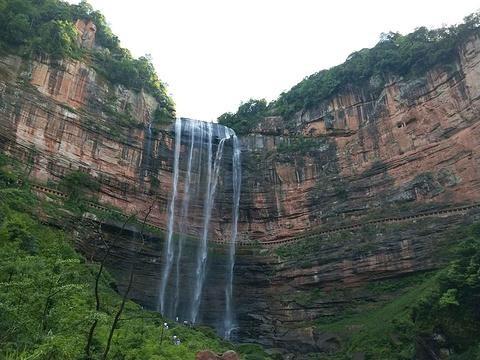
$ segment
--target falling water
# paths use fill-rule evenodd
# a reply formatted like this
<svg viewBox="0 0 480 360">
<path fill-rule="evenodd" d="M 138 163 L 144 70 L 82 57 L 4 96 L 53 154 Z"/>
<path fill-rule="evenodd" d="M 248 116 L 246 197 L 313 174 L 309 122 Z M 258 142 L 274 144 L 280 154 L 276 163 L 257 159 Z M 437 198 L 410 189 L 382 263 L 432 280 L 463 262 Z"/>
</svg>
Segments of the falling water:
<svg viewBox="0 0 480 360">
<path fill-rule="evenodd" d="M 224 132 L 223 136 L 220 140 L 216 153 L 215 159 L 213 163 L 213 169 L 211 164 L 212 154 L 212 136 L 213 138 L 212 124 L 208 122 L 208 169 L 206 195 L 204 206 L 203 223 L 203 229 L 200 247 L 200 251 L 198 253 L 196 273 L 196 280 L 194 290 L 191 321 L 196 324 L 201 301 L 201 296 L 205 280 L 206 270 L 206 265 L 208 253 L 208 233 L 211 216 L 218 180 L 220 167 L 223 154 L 223 149 L 225 141 L 230 137 L 230 133 L 227 133 L 226 128 L 223 128 Z"/>
<path fill-rule="evenodd" d="M 175 122 L 175 136 L 173 182 L 173 187 L 168 209 L 168 218 L 164 260 L 159 290 L 158 309 L 165 316 L 198 323 L 202 301 L 209 298 L 204 289 L 207 275 L 210 229 L 216 193 L 219 183 L 223 183 L 223 164 L 232 164 L 232 217 L 231 232 L 228 236 L 229 242 L 225 264 L 225 318 L 215 320 L 220 334 L 229 338 L 235 323 L 232 298 L 233 286 L 233 274 L 235 258 L 235 244 L 237 236 L 237 224 L 239 216 L 239 205 L 241 178 L 239 142 L 233 130 L 220 125 L 198 121 L 180 119 Z M 232 144 L 232 162 L 223 161 L 225 147 L 227 142 Z M 187 241 L 187 234 L 193 234 L 198 231 L 198 242 Z M 177 241 L 174 241 L 174 232 L 178 232 Z M 218 300 L 222 301 L 222 296 L 215 295 Z M 180 179 L 179 172 L 186 175 Z M 196 211 L 197 207 L 201 214 Z"/>
<path fill-rule="evenodd" d="M 239 141 L 236 135 L 233 134 L 233 197 L 232 228 L 229 249 L 227 269 L 227 278 L 225 291 L 226 305 L 224 323 L 224 338 L 229 339 L 234 328 L 234 321 L 232 305 L 233 295 L 233 274 L 235 262 L 236 243 L 238 228 L 239 206 L 241 187 L 241 157 L 240 159 L 241 151 Z"/>
<path fill-rule="evenodd" d="M 191 322 L 195 324 L 197 317 L 201 299 L 201 293 L 203 284 L 203 280 L 200 279 L 203 274 L 203 267 L 206 263 L 208 252 L 207 244 L 208 236 L 208 228 L 209 218 L 207 221 L 207 216 L 209 204 L 212 178 L 212 166 L 211 162 L 212 158 L 212 137 L 213 137 L 211 124 L 207 124 L 207 147 L 208 151 L 207 160 L 207 173 L 206 194 L 203 209 L 203 217 L 204 221 L 203 226 L 203 231 L 197 259 L 197 265 L 195 275 L 196 275 L 191 310 Z"/>
<path fill-rule="evenodd" d="M 168 214 L 168 219 L 167 236 L 165 257 L 165 261 L 162 274 L 162 279 L 159 294 L 159 309 L 162 314 L 165 314 L 165 292 L 174 258 L 173 238 L 174 228 L 175 206 L 179 173 L 179 162 L 181 143 L 182 122 L 181 119 L 177 119 L 175 125 L 175 141 L 174 164 L 174 172 L 172 196 L 171 196 Z"/>
<path fill-rule="evenodd" d="M 186 236 L 189 209 L 190 197 L 190 190 L 192 178 L 192 163 L 195 144 L 195 137 L 198 127 L 198 121 L 188 121 L 185 125 L 185 131 L 187 135 L 190 130 L 190 139 L 189 144 L 190 144 L 188 156 L 187 173 L 185 183 L 182 205 L 180 223 L 179 227 L 180 235 L 176 260 L 175 285 L 175 292 L 173 313 L 171 315 L 172 317 L 177 315 L 180 297 L 180 286 L 181 264 L 182 253 Z"/>
</svg>

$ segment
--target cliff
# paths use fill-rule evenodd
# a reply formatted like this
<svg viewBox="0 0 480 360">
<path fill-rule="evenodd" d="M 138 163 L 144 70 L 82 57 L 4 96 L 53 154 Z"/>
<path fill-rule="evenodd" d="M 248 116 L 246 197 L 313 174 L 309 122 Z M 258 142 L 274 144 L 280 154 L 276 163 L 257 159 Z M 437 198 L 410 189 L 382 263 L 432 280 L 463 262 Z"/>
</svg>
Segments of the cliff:
<svg viewBox="0 0 480 360">
<path fill-rule="evenodd" d="M 244 200 L 249 199 L 251 204 L 245 206 L 244 216 L 251 220 L 248 228 L 251 235 L 263 242 L 275 241 L 297 235 L 312 228 L 335 227 L 339 224 L 359 221 L 368 216 L 387 217 L 396 215 L 404 211 L 417 211 L 479 201 L 478 138 L 480 40 L 475 36 L 458 51 L 460 60 L 450 71 L 440 68 L 432 69 L 423 77 L 408 81 L 398 78 L 387 84 L 378 96 L 361 89 L 357 92 L 348 92 L 335 95 L 331 100 L 319 104 L 310 110 L 298 113 L 293 120 L 296 126 L 294 130 L 285 128 L 285 122 L 280 118 L 267 118 L 258 125 L 253 134 L 245 138 L 246 150 L 246 187 Z"/>
<path fill-rule="evenodd" d="M 44 57 L 26 60 L 16 56 L 3 56 L 0 61 L 0 100 L 2 148 L 16 157 L 31 164 L 31 177 L 38 183 L 54 183 L 70 172 L 78 170 L 89 173 L 103 185 L 99 200 L 122 208 L 128 213 L 145 209 L 145 203 L 153 189 L 145 154 L 147 150 L 145 144 L 148 139 L 147 125 L 154 122 L 155 111 L 161 107 L 157 100 L 147 92 L 131 90 L 121 85 L 113 84 L 95 70 L 88 62 L 77 60 L 54 60 Z M 163 176 L 160 167 L 166 168 L 165 179 L 170 180 L 168 157 L 162 159 L 161 148 L 171 141 L 162 130 L 154 125 L 153 130 L 158 137 L 151 142 L 152 151 L 159 160 L 156 164 L 159 178 Z M 80 41 L 90 46 L 94 42 L 95 27 L 79 20 L 76 25 L 80 30 Z M 158 211 L 151 217 L 161 219 L 165 216 Z M 163 211 L 167 202 L 159 199 L 159 206 Z"/>
<path fill-rule="evenodd" d="M 243 138 L 244 185 L 242 191 L 241 230 L 242 242 L 257 241 L 268 243 L 290 238 L 312 229 L 336 227 L 377 215 L 381 217 L 395 216 L 407 210 L 412 212 L 478 201 L 478 149 L 479 39 L 474 38 L 461 49 L 461 61 L 451 70 L 432 69 L 424 78 L 407 81 L 397 80 L 388 84 L 377 98 L 366 92 L 338 94 L 331 100 L 295 117 L 297 127 L 293 133 L 282 128 L 283 122 L 278 118 L 266 118 L 252 134 Z M 159 205 L 150 218 L 161 227 L 165 227 L 165 210 L 171 185 L 172 136 L 169 127 L 154 129 L 153 139 L 149 141 L 145 126 L 151 121 L 158 104 L 152 96 L 110 84 L 86 64 L 79 61 L 65 61 L 51 64 L 48 60 L 26 61 L 16 57 L 4 57 L 1 62 L 1 116 L 3 147 L 26 159 L 34 153 L 34 166 L 31 174 L 38 182 L 58 181 L 64 174 L 77 169 L 87 171 L 102 183 L 99 201 L 124 209 L 128 214 L 142 207 L 154 193 Z M 216 238 L 222 240 L 222 231 L 230 220 L 221 218 L 219 210 L 216 217 Z M 298 141 L 299 134 L 307 137 L 306 141 Z"/>
<path fill-rule="evenodd" d="M 392 79 L 379 93 L 360 88 L 337 94 L 330 99 L 294 116 L 294 128 L 287 128 L 282 117 L 265 118 L 252 133 L 242 138 L 243 180 L 239 226 L 240 244 L 235 277 L 236 308 L 240 326 L 238 338 L 296 352 L 330 352 L 339 348 L 342 336 L 317 326 L 336 314 L 363 309 L 359 302 L 376 302 L 377 294 L 367 288 L 372 282 L 425 272 L 441 267 L 445 260 L 438 254 L 439 244 L 445 244 L 447 230 L 478 219 L 477 205 L 480 201 L 480 39 L 474 36 L 459 49 L 459 59 L 452 68 L 431 68 L 422 79 Z M 148 126 L 160 104 L 152 95 L 111 83 L 85 60 L 54 61 L 46 58 L 27 60 L 11 55 L 0 58 L 0 145 L 3 150 L 28 164 L 30 180 L 51 187 L 70 172 L 76 170 L 87 172 L 101 184 L 98 201 L 141 216 L 153 202 L 154 208 L 148 220 L 160 228 L 166 228 L 168 200 L 172 185 L 173 131 L 169 126 L 156 126 L 149 136 Z M 161 270 L 162 236 L 150 240 L 142 254 L 137 254 L 128 246 L 128 239 L 117 243 L 108 265 L 122 289 L 127 284 L 126 270 L 132 257 L 140 256 L 144 265 L 132 290 L 132 298 L 148 307 L 154 307 Z M 218 193 L 218 204 L 212 216 L 212 241 L 221 243 L 227 237 L 231 219 L 227 208 L 232 190 L 221 184 Z M 219 276 L 225 270 L 215 262 L 215 256 L 224 256 L 225 249 L 220 245 L 212 253 L 208 296 L 214 306 L 206 306 L 206 323 L 213 323 L 215 310 L 224 306 L 215 302 L 214 295 L 222 285 Z M 86 234 L 77 239 L 77 247 L 90 257 L 100 259 L 102 248 Z M 77 22 L 83 46 L 92 46 L 93 26 Z M 191 235 L 197 235 L 201 214 L 192 214 Z"/>
</svg>

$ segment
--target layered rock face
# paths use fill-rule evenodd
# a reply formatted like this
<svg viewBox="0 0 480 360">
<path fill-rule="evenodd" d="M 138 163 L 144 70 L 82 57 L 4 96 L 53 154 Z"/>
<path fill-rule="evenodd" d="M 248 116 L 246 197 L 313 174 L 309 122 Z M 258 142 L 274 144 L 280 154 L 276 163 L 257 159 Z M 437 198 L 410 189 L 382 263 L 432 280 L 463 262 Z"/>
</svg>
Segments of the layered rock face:
<svg viewBox="0 0 480 360">
<path fill-rule="evenodd" d="M 2 147 L 19 159 L 31 165 L 31 177 L 36 181 L 45 184 L 50 181 L 56 182 L 71 171 L 78 170 L 89 173 L 102 183 L 102 191 L 99 195 L 99 200 L 125 209 L 127 213 L 145 210 L 147 197 L 151 192 L 151 180 L 145 169 L 144 146 L 146 132 L 143 125 L 150 122 L 158 103 L 147 93 L 135 93 L 127 89 L 109 84 L 85 64 L 75 61 L 64 61 L 54 64 L 48 61 L 27 62 L 15 57 L 5 57 L 0 60 L 1 75 L 0 116 Z M 161 146 L 171 141 L 169 136 L 163 141 L 164 134 L 159 132 L 158 138 L 152 142 L 157 158 L 166 157 L 157 162 L 159 168 L 164 166 L 166 183 L 170 182 L 170 165 L 168 161 L 169 154 L 160 152 Z M 159 208 L 151 215 L 160 222 L 164 222 L 165 197 L 159 196 Z M 129 108 L 127 123 L 121 121 L 125 116 Z M 161 178 L 163 170 L 158 169 L 158 173 Z"/>
<path fill-rule="evenodd" d="M 276 246 L 309 232 L 311 242 L 285 248 L 286 257 L 278 257 L 275 251 L 266 251 L 261 259 L 257 256 L 238 258 L 238 272 L 250 275 L 239 279 L 238 286 L 250 301 L 239 300 L 241 338 L 296 352 L 333 352 L 342 340 L 336 334 L 320 331 L 318 325 L 340 314 L 362 312 L 360 304 L 382 301 L 367 288 L 375 281 L 396 278 L 437 268 L 442 264 L 441 248 L 448 247 L 446 234 L 458 225 L 478 221 L 478 209 L 459 214 L 451 213 L 425 219 L 413 218 L 417 214 L 479 202 L 480 64 L 480 40 L 474 37 L 459 50 L 459 62 L 449 69 L 432 69 L 424 78 L 411 80 L 394 79 L 383 89 L 370 92 L 366 89 L 355 89 L 337 96 L 309 111 L 299 113 L 288 128 L 282 118 L 267 118 L 245 140 L 243 209 L 244 233 L 266 245 Z M 352 227 L 377 219 L 396 219 L 412 215 L 409 221 Z M 351 229 L 347 231 L 334 231 L 343 227 Z"/>
<path fill-rule="evenodd" d="M 358 220 L 377 211 L 379 216 L 389 216 L 405 208 L 425 208 L 480 201 L 478 185 L 480 174 L 479 166 L 480 62 L 480 40 L 474 37 L 459 50 L 460 61 L 449 69 L 432 69 L 424 78 L 411 80 L 394 79 L 383 89 L 370 92 L 365 89 L 355 89 L 339 95 L 309 111 L 298 113 L 293 122 L 295 127 L 287 129 L 281 118 L 267 118 L 245 141 L 247 150 L 245 156 L 246 175 L 244 193 L 244 217 L 250 236 L 264 242 L 288 238 L 317 225 L 335 226 L 339 223 Z M 310 136 L 312 140 L 300 142 L 291 138 L 297 135 Z"/>
<path fill-rule="evenodd" d="M 267 118 L 252 135 L 243 139 L 243 183 L 240 219 L 241 241 L 271 242 L 293 237 L 310 229 L 358 220 L 376 212 L 384 216 L 394 215 L 406 207 L 420 209 L 479 201 L 478 133 L 480 52 L 480 39 L 473 39 L 461 49 L 461 61 L 450 70 L 434 69 L 424 78 L 410 81 L 394 80 L 377 95 L 359 88 L 338 96 L 310 111 L 297 115 L 295 129 L 286 130 L 280 118 Z M 156 205 L 150 219 L 162 228 L 166 223 L 166 207 L 171 189 L 172 143 L 171 129 L 154 129 L 153 139 L 149 139 L 145 128 L 158 105 L 151 96 L 108 84 L 93 70 L 82 62 L 66 61 L 56 65 L 46 61 L 26 62 L 14 57 L 6 57 L 1 60 L 1 104 L 0 121 L 3 147 L 11 149 L 20 158 L 34 160 L 31 176 L 39 182 L 56 181 L 70 171 L 79 169 L 90 173 L 103 183 L 100 201 L 120 207 L 129 213 L 144 209 L 154 196 Z M 216 240 L 223 240 L 231 219 L 220 205 L 213 217 L 212 232 Z M 231 188 L 220 189 L 217 198 L 220 204 L 231 197 Z M 299 134 L 310 136 L 305 143 L 295 139 Z M 127 112 L 134 123 L 123 123 Z M 196 214 L 192 223 L 199 224 L 201 214 Z"/>
<path fill-rule="evenodd" d="M 445 251 L 454 244 L 453 235 L 459 228 L 480 220 L 480 211 L 476 209 L 465 213 L 405 222 L 401 224 L 380 224 L 373 226 L 364 226 L 355 231 L 344 231 L 329 235 L 320 235 L 308 242 L 279 248 L 277 252 L 263 250 L 243 254 L 237 260 L 237 308 L 239 320 L 239 338 L 248 342 L 259 342 L 267 347 L 280 349 L 284 355 L 295 353 L 295 358 L 304 359 L 298 354 L 313 353 L 332 353 L 339 349 L 345 334 L 322 330 L 322 326 L 346 317 L 360 314 L 385 305 L 401 294 L 402 286 L 396 284 L 442 266 L 445 260 Z M 362 331 L 361 326 L 352 326 L 351 332 Z M 382 287 L 385 283 L 388 290 L 378 291 L 377 286 Z M 410 281 L 419 284 L 423 280 L 419 279 Z M 388 287 L 393 285 L 398 287 L 394 290 Z"/>
<path fill-rule="evenodd" d="M 245 245 L 238 251 L 235 281 L 236 308 L 239 327 L 237 338 L 297 352 L 332 351 L 339 345 L 337 335 L 320 332 L 313 324 L 336 313 L 353 309 L 359 298 L 374 301 L 374 295 L 361 289 L 371 281 L 426 271 L 441 266 L 437 251 L 446 231 L 459 224 L 468 223 L 478 218 L 477 210 L 446 214 L 418 222 L 414 219 L 398 225 L 386 224 L 314 237 L 318 246 L 304 249 L 290 248 L 292 256 L 282 257 L 260 245 L 275 245 L 309 232 L 316 233 L 380 218 L 391 218 L 480 202 L 480 39 L 474 37 L 459 50 L 459 60 L 453 67 L 432 69 L 424 78 L 410 80 L 394 79 L 382 89 L 353 89 L 296 116 L 293 127 L 286 127 L 282 118 L 266 118 L 251 135 L 242 138 L 243 179 L 238 240 Z M 78 61 L 53 62 L 46 59 L 28 61 L 12 56 L 0 57 L 0 147 L 24 162 L 32 179 L 41 183 L 57 182 L 72 170 L 86 171 L 102 183 L 98 197 L 100 202 L 121 208 L 125 212 L 143 214 L 153 204 L 149 220 L 162 228 L 166 228 L 168 203 L 172 186 L 173 144 L 172 128 L 153 128 L 151 137 L 147 129 L 158 105 L 153 97 L 110 84 L 85 63 Z M 133 237 L 125 237 L 122 242 L 117 242 L 108 265 L 122 290 L 126 285 L 128 268 L 134 258 L 137 272 L 131 298 L 154 309 L 162 265 L 162 238 L 153 238 L 141 252 L 131 242 Z M 204 322 L 213 324 L 224 304 L 216 302 L 215 294 L 221 291 L 224 270 L 216 259 L 226 255 L 226 249 L 220 245 L 212 251 L 206 295 Z M 220 242 L 229 238 L 232 190 L 226 184 L 219 184 L 216 206 L 212 215 L 211 240 Z M 78 248 L 94 259 L 101 259 L 102 249 L 95 237 L 85 236 L 78 239 Z M 94 47 L 94 25 L 79 22 L 82 46 Z M 198 234 L 202 213 L 191 213 L 191 235 Z M 113 236 L 114 230 L 105 228 L 105 233 Z M 179 182 L 179 198 L 184 189 Z"/>
<path fill-rule="evenodd" d="M 302 241 L 276 250 L 259 247 L 242 247 L 238 249 L 234 278 L 234 305 L 237 327 L 233 335 L 236 341 L 259 343 L 267 347 L 277 349 L 284 357 L 303 358 L 298 354 L 336 351 L 342 341 L 342 335 L 334 332 L 321 330 L 318 324 L 328 324 L 344 314 L 357 314 L 388 302 L 398 295 L 395 291 L 378 292 L 375 286 L 378 282 L 397 281 L 441 267 L 446 259 L 445 254 L 455 241 L 451 234 L 456 232 L 459 226 L 464 226 L 480 220 L 480 207 L 463 211 L 418 219 L 412 218 L 399 223 L 366 225 L 353 231 L 346 230 L 335 233 L 317 236 L 306 243 Z M 131 268 L 135 275 L 130 297 L 147 308 L 156 309 L 164 259 L 163 252 L 164 238 L 147 234 L 144 245 L 139 236 L 139 229 L 129 228 L 121 234 L 121 224 L 103 225 L 100 231 L 92 231 L 86 222 L 75 228 L 77 247 L 90 259 L 103 259 L 106 250 L 105 242 L 113 245 L 106 264 L 114 276 L 120 293 L 124 292 L 128 284 Z M 217 326 L 224 315 L 225 261 L 228 251 L 226 246 L 218 245 L 210 248 L 208 268 L 201 310 L 201 323 Z M 192 270 L 183 272 L 181 303 L 188 303 L 191 299 L 191 285 L 194 281 L 195 254 L 198 243 L 192 239 L 186 245 L 182 258 L 182 266 Z"/>
<path fill-rule="evenodd" d="M 8 56 L 0 59 L 0 147 L 28 165 L 32 180 L 43 185 L 54 184 L 73 171 L 86 172 L 101 183 L 101 191 L 96 195 L 101 203 L 117 207 L 127 214 L 137 214 L 139 218 L 153 205 L 148 221 L 165 230 L 167 222 L 167 205 L 172 189 L 173 146 L 175 137 L 171 126 L 157 127 L 153 122 L 154 112 L 160 106 L 152 96 L 144 92 L 135 92 L 120 86 L 110 84 L 90 67 L 79 61 L 68 61 L 54 62 L 44 59 L 26 61 L 14 56 Z M 224 193 L 218 197 L 219 206 L 214 210 L 211 223 L 212 241 L 222 241 L 229 238 L 230 216 L 222 217 L 231 207 L 232 187 L 219 183 L 219 191 Z M 191 212 L 191 225 L 190 234 L 197 235 L 201 232 L 203 211 Z M 225 160 L 231 159 L 231 146 L 227 146 Z M 183 197 L 184 183 L 179 182 L 179 196 Z M 187 146 L 181 146 L 182 160 L 188 151 Z M 184 179 L 185 167 L 183 163 L 180 178 Z M 218 139 L 214 137 L 214 149 L 218 144 Z M 203 169 L 193 169 L 197 172 Z"/>
</svg>

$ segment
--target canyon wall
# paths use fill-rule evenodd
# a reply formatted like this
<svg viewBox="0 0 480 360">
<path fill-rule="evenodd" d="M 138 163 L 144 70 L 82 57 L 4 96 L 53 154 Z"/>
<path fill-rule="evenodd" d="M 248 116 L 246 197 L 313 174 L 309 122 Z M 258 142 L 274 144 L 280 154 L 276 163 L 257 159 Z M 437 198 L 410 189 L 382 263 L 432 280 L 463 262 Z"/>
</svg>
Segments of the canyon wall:
<svg viewBox="0 0 480 360">
<path fill-rule="evenodd" d="M 341 94 L 311 110 L 297 115 L 294 130 L 284 128 L 282 118 L 266 118 L 251 135 L 243 138 L 243 183 L 240 218 L 241 242 L 278 242 L 321 227 L 333 227 L 371 216 L 391 216 L 406 210 L 415 211 L 480 201 L 478 186 L 480 177 L 478 148 L 480 76 L 480 39 L 474 38 L 461 49 L 460 60 L 453 68 L 432 70 L 424 78 L 411 80 L 393 79 L 376 98 L 360 88 Z M 118 207 L 129 213 L 145 208 L 155 198 L 155 208 L 151 216 L 152 222 L 164 228 L 166 224 L 166 207 L 171 187 L 172 149 L 172 127 L 154 128 L 151 141 L 147 140 L 146 124 L 152 121 L 153 113 L 158 106 L 152 96 L 109 84 L 89 66 L 79 61 L 50 62 L 46 60 L 26 61 L 16 57 L 3 57 L 0 62 L 0 117 L 2 146 L 21 158 L 32 160 L 32 178 L 39 182 L 57 181 L 68 172 L 77 169 L 88 172 L 102 182 L 102 191 L 98 195 L 101 202 Z M 231 190 L 227 187 L 218 193 L 219 206 L 212 225 L 214 240 L 223 241 L 230 219 L 226 209 Z M 308 136 L 308 143 L 298 143 L 298 135 Z M 199 225 L 201 215 L 197 213 L 191 223 Z M 191 233 L 198 234 L 198 226 L 192 226 Z"/>
<path fill-rule="evenodd" d="M 276 241 L 293 236 L 313 228 L 360 220 L 367 216 L 390 216 L 406 210 L 418 210 L 480 201 L 480 192 L 478 187 L 480 176 L 479 160 L 480 102 L 480 40 L 474 37 L 459 50 L 459 62 L 450 67 L 433 69 L 424 77 L 410 80 L 392 79 L 379 94 L 356 88 L 340 94 L 308 111 L 298 113 L 293 120 L 294 128 L 287 128 L 282 118 L 266 118 L 245 141 L 245 157 L 244 220 L 248 225 L 249 236 L 263 242 Z M 297 135 L 312 137 L 308 142 L 294 141 Z"/>
<path fill-rule="evenodd" d="M 334 314 L 355 308 L 358 300 L 375 301 L 375 295 L 364 289 L 370 282 L 428 271 L 442 265 L 438 252 L 448 230 L 479 219 L 476 208 L 415 220 L 358 227 L 353 231 L 352 226 L 377 219 L 411 216 L 480 202 L 480 39 L 474 37 L 459 49 L 459 61 L 449 67 L 431 69 L 424 77 L 413 79 L 393 78 L 379 93 L 356 87 L 295 116 L 292 127 L 286 127 L 283 119 L 276 117 L 266 118 L 252 133 L 242 139 L 243 180 L 239 226 L 240 244 L 235 273 L 236 308 L 239 325 L 238 338 L 296 352 L 333 351 L 340 340 L 337 335 L 320 331 L 316 325 Z M 153 204 L 149 221 L 162 228 L 166 227 L 168 202 L 172 185 L 173 139 L 171 126 L 154 126 L 151 138 L 146 129 L 159 105 L 152 96 L 109 83 L 85 61 L 38 59 L 27 60 L 14 56 L 1 56 L 0 61 L 0 148 L 24 162 L 33 182 L 52 186 L 72 170 L 88 172 L 101 183 L 101 190 L 95 195 L 101 203 L 114 206 L 125 212 L 142 214 Z M 125 288 L 127 271 L 132 258 L 138 263 L 138 275 L 132 291 L 132 299 L 154 309 L 161 270 L 163 237 L 152 237 L 140 255 L 128 238 L 117 243 L 108 267 L 116 278 L 120 289 Z M 221 242 L 229 237 L 231 214 L 231 187 L 220 183 L 211 226 L 212 242 Z M 225 254 L 222 244 L 212 250 L 204 321 L 211 324 L 224 306 L 212 296 L 220 290 L 224 270 L 216 260 Z M 317 246 L 309 248 L 287 247 L 288 256 L 279 256 L 274 247 L 309 233 Z M 91 235 L 77 238 L 78 248 L 93 259 L 101 258 L 102 248 Z M 94 27 L 78 23 L 84 46 L 94 47 Z M 198 235 L 201 213 L 192 213 L 190 235 Z M 111 236 L 116 231 L 114 226 L 103 230 Z"/>
<path fill-rule="evenodd" d="M 94 195 L 101 204 L 113 206 L 127 214 L 137 214 L 139 218 L 153 205 L 148 221 L 163 229 L 167 227 L 167 205 L 172 188 L 173 146 L 175 137 L 171 125 L 156 125 L 154 118 L 155 111 L 160 106 L 152 96 L 144 92 L 136 92 L 108 82 L 91 67 L 80 61 L 66 60 L 55 62 L 48 59 L 24 60 L 15 56 L 4 56 L 0 61 L 0 148 L 26 164 L 31 180 L 43 186 L 56 186 L 61 179 L 73 171 L 81 171 L 89 174 L 101 184 L 101 190 Z M 230 216 L 223 217 L 226 207 L 231 210 L 231 187 L 225 184 L 218 184 L 223 191 L 218 201 L 211 227 L 212 241 L 222 241 L 229 238 Z M 199 235 L 203 223 L 201 210 L 191 213 L 190 235 Z M 186 166 L 182 164 L 180 179 L 185 179 Z M 182 162 L 188 150 L 186 146 L 181 146 Z M 184 186 L 182 180 L 179 185 L 179 196 L 183 196 Z M 231 158 L 231 146 L 226 151 L 225 161 Z"/>
</svg>

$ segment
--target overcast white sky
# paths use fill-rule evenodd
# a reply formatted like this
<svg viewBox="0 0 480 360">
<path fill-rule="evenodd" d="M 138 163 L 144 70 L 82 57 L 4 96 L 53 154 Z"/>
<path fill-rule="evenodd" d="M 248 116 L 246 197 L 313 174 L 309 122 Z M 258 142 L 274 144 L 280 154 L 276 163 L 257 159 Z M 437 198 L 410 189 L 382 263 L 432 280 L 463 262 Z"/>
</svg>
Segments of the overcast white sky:
<svg viewBox="0 0 480 360">
<path fill-rule="evenodd" d="M 407 33 L 419 26 L 437 27 L 443 24 L 453 24 L 462 21 L 463 17 L 480 8 L 479 0 L 325 0 L 122 0 L 89 0 L 93 7 L 102 11 L 113 30 L 119 37 L 123 46 L 129 48 L 135 56 L 151 54 L 160 78 L 167 83 L 177 105 L 177 115 L 204 120 L 214 120 L 225 111 L 235 111 L 240 102 L 253 98 L 273 99 L 308 75 L 343 62 L 349 54 L 357 50 L 375 45 L 381 32 L 396 31 Z"/>
</svg>

